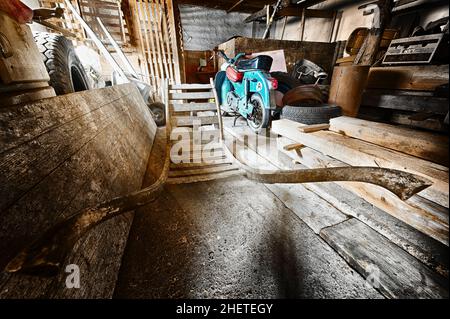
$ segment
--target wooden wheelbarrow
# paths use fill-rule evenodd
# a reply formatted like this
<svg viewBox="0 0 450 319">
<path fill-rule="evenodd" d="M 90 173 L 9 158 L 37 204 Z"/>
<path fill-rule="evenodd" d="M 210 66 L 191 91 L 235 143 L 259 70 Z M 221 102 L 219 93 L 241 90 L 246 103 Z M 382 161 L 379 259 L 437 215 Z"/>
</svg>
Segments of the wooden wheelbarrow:
<svg viewBox="0 0 450 319">
<path fill-rule="evenodd" d="M 169 86 L 166 81 L 165 90 L 166 114 L 167 120 L 165 134 L 160 137 L 165 140 L 164 158 L 159 178 L 150 186 L 122 197 L 118 197 L 82 210 L 47 230 L 42 236 L 19 252 L 6 266 L 5 272 L 47 276 L 53 276 L 58 273 L 67 255 L 82 236 L 91 229 L 109 219 L 148 204 L 158 197 L 165 184 L 198 182 L 238 175 L 262 183 L 298 183 L 348 181 L 371 183 L 385 188 L 404 200 L 430 186 L 431 182 L 420 176 L 397 170 L 374 167 L 347 167 L 270 171 L 254 169 L 238 160 L 224 142 L 221 114 L 212 82 L 208 84 L 185 84 Z M 212 162 L 202 156 L 198 163 L 179 163 L 173 160 L 173 148 L 180 143 L 191 143 L 198 132 L 200 136 L 211 133 L 217 133 L 217 140 L 213 141 L 221 157 Z M 172 142 L 174 134 L 178 129 L 187 132 L 186 139 Z M 209 145 L 200 143 L 200 149 Z M 197 102 L 200 100 L 209 100 L 206 102 Z M 196 92 L 185 92 L 193 89 Z M 188 151 L 192 155 L 196 152 Z M 185 103 L 190 100 L 195 102 Z"/>
</svg>

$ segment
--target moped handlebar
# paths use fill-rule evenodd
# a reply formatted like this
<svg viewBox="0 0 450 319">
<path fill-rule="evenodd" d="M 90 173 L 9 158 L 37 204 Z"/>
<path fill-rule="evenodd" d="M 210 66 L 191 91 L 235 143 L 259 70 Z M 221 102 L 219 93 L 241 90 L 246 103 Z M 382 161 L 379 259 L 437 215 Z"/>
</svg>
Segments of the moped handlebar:
<svg viewBox="0 0 450 319">
<path fill-rule="evenodd" d="M 223 50 L 219 50 L 218 49 L 217 54 L 227 61 L 229 61 L 229 59 L 226 55 Z"/>
</svg>

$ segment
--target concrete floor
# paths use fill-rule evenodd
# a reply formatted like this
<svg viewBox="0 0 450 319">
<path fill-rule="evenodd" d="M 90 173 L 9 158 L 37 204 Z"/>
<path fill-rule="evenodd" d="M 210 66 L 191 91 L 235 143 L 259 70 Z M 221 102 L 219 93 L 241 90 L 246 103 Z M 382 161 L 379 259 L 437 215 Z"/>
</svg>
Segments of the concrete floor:
<svg viewBox="0 0 450 319">
<path fill-rule="evenodd" d="M 265 185 L 236 177 L 223 180 L 190 184 L 166 186 L 167 192 L 157 201 L 136 212 L 122 264 L 114 296 L 118 298 L 383 298 L 376 290 L 366 285 L 365 280 L 355 271 L 329 246 L 275 196 Z"/>
</svg>

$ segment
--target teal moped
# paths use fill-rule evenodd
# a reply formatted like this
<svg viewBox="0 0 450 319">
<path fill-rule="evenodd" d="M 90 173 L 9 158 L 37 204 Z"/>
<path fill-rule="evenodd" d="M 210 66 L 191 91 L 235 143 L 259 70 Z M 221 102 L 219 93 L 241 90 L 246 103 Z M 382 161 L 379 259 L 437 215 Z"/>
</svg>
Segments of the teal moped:
<svg viewBox="0 0 450 319">
<path fill-rule="evenodd" d="M 224 112 L 244 117 L 247 121 L 250 128 L 258 134 L 261 130 L 268 127 L 272 114 L 276 110 L 275 95 L 275 91 L 278 85 L 278 80 L 270 76 L 269 72 L 273 61 L 272 57 L 265 55 L 261 55 L 251 59 L 244 59 L 245 53 L 239 53 L 233 58 L 228 58 L 222 50 L 217 53 L 225 60 L 215 78 L 215 86 L 221 107 Z"/>
</svg>

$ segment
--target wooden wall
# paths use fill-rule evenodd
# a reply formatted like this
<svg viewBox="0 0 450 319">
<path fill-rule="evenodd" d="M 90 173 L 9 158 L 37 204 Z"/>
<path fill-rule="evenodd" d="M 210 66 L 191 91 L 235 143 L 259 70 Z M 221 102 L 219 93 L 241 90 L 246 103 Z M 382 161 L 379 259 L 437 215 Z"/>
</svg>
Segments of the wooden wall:
<svg viewBox="0 0 450 319">
<path fill-rule="evenodd" d="M 6 264 L 21 248 L 57 222 L 82 209 L 112 198 L 140 189 L 156 131 L 156 126 L 138 90 L 131 84 L 117 86 L 60 96 L 14 107 L 0 106 L 0 238 L 0 268 L 3 269 Z M 54 298 L 107 298 L 112 296 L 117 274 L 133 216 L 132 211 L 99 225 L 82 238 L 64 264 L 78 263 L 81 273 L 81 289 L 66 289 L 64 270 L 57 278 L 40 278 L 0 273 L 0 298 L 33 298 L 37 297 Z"/>
<path fill-rule="evenodd" d="M 295 62 L 301 59 L 308 59 L 324 68 L 329 74 L 330 79 L 335 62 L 336 43 L 313 42 L 297 41 L 274 40 L 266 39 L 267 40 L 240 37 L 232 39 L 220 45 L 218 49 L 223 49 L 228 56 L 234 56 L 240 52 L 252 53 L 275 50 L 284 50 L 286 63 L 288 72 L 291 72 Z M 219 60 L 219 65 L 222 63 L 220 58 Z"/>
<path fill-rule="evenodd" d="M 203 51 L 183 50 L 183 64 L 185 83 L 202 83 L 209 84 L 209 78 L 213 78 L 217 72 L 218 65 L 217 64 L 217 60 L 214 56 L 212 60 L 211 58 L 214 53 L 209 50 Z M 206 60 L 207 64 L 205 67 L 202 67 L 199 73 L 200 59 Z"/>
</svg>

